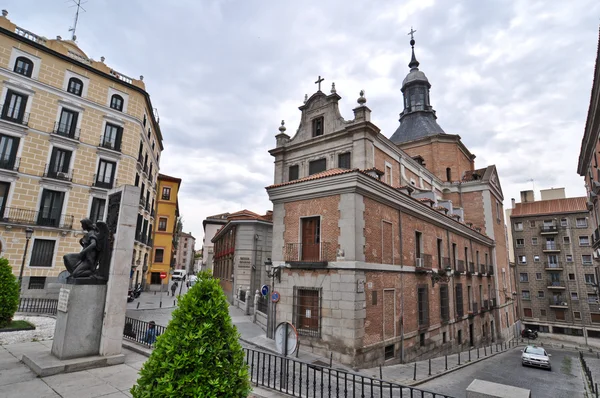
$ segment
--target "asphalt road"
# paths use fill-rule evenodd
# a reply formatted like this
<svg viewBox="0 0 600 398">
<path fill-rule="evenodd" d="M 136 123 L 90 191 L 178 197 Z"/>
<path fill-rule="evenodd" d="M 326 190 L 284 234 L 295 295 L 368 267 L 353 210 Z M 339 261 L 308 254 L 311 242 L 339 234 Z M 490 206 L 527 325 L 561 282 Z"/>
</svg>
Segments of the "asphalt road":
<svg viewBox="0 0 600 398">
<path fill-rule="evenodd" d="M 512 350 L 499 354 L 492 358 L 469 366 L 420 385 L 424 389 L 451 395 L 458 398 L 466 397 L 466 390 L 470 383 L 475 379 L 510 385 L 531 390 L 531 397 L 558 398 L 584 397 L 584 383 L 578 353 L 571 351 L 552 349 L 546 351 L 551 354 L 552 371 L 528 367 L 522 367 L 520 358 L 522 346 Z"/>
</svg>

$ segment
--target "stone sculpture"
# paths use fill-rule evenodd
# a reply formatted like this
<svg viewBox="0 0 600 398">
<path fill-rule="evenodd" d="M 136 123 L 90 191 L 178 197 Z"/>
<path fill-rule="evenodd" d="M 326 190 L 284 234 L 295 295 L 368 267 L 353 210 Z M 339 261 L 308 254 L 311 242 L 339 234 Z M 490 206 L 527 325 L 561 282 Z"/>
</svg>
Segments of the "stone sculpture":
<svg viewBox="0 0 600 398">
<path fill-rule="evenodd" d="M 89 218 L 83 218 L 81 222 L 82 229 L 86 232 L 79 242 L 82 247 L 81 252 L 67 254 L 62 257 L 66 268 L 70 275 L 67 279 L 67 283 L 78 284 L 105 284 L 108 278 L 108 269 L 110 265 L 110 253 L 109 230 L 106 222 L 98 221 L 95 225 Z"/>
</svg>

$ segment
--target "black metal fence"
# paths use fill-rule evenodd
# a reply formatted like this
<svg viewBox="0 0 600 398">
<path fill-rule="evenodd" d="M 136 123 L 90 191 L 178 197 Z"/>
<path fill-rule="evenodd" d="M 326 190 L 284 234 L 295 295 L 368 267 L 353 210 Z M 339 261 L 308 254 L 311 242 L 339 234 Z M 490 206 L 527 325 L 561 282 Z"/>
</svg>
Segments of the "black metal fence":
<svg viewBox="0 0 600 398">
<path fill-rule="evenodd" d="M 580 350 L 579 355 L 582 367 L 586 376 L 587 381 L 589 384 L 592 394 L 595 394 L 595 397 L 598 398 L 599 396 L 599 391 L 597 382 L 595 383 L 594 383 L 592 375 L 593 375 L 592 371 L 591 371 L 586 362 L 582 352 Z"/>
<path fill-rule="evenodd" d="M 150 323 L 132 318 L 126 317 L 125 320 L 125 324 L 123 334 L 124 338 L 131 340 L 149 347 L 152 347 L 156 341 L 156 338 L 164 333 L 166 327 L 159 325 L 155 325 L 151 327 Z"/>
<path fill-rule="evenodd" d="M 268 296 L 262 296 L 262 295 L 258 298 L 257 302 L 257 306 L 256 310 L 264 314 L 267 314 L 268 308 Z"/>
<path fill-rule="evenodd" d="M 424 390 L 378 379 L 308 363 L 248 348 L 244 348 L 250 376 L 253 384 L 288 394 L 295 397 L 312 397 L 316 398 L 333 397 L 416 397 L 430 398 L 443 397 L 452 398 L 451 396 Z"/>
<path fill-rule="evenodd" d="M 58 301 L 57 299 L 31 298 L 20 298 L 19 305 L 17 312 L 29 313 L 46 314 L 56 315 L 57 311 Z"/>
</svg>

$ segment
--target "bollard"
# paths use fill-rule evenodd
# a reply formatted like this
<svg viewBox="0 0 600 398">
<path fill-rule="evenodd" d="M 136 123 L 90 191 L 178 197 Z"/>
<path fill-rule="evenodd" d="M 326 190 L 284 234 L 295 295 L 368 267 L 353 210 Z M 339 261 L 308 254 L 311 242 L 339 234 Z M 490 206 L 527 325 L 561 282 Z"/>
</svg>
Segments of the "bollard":
<svg viewBox="0 0 600 398">
<path fill-rule="evenodd" d="M 596 398 L 598 398 L 599 394 L 598 388 L 598 384 L 596 382 L 595 384 L 595 390 Z"/>
<path fill-rule="evenodd" d="M 479 359 L 480 358 L 479 347 L 477 347 L 477 358 Z"/>
<path fill-rule="evenodd" d="M 162 308 L 162 300 L 159 305 L 159 308 Z"/>
<path fill-rule="evenodd" d="M 417 370 L 416 365 L 417 365 L 415 361 L 414 366 L 414 373 L 413 380 L 416 381 L 416 368 Z"/>
<path fill-rule="evenodd" d="M 137 304 L 137 307 L 135 308 L 139 309 L 140 303 L 139 301 Z"/>
<path fill-rule="evenodd" d="M 333 367 L 332 366 L 332 352 L 330 352 L 330 359 L 329 368 Z"/>
<path fill-rule="evenodd" d="M 458 365 L 460 365 L 460 350 L 458 353 Z"/>
<path fill-rule="evenodd" d="M 379 366 L 380 380 L 381 380 L 383 379 L 382 374 L 382 367 L 381 365 Z"/>
<path fill-rule="evenodd" d="M 298 354 L 300 350 L 300 341 L 298 340 L 297 344 L 297 348 L 295 353 L 296 357 L 297 358 L 298 358 Z"/>
<path fill-rule="evenodd" d="M 468 353 L 469 363 L 471 360 L 471 348 L 470 347 Z"/>
<path fill-rule="evenodd" d="M 173 301 L 173 306 L 176 306 L 176 300 Z"/>
<path fill-rule="evenodd" d="M 484 356 L 487 356 L 487 350 L 485 345 L 484 348 Z"/>
<path fill-rule="evenodd" d="M 154 295 L 156 295 L 156 291 L 154 291 Z"/>
<path fill-rule="evenodd" d="M 429 369 L 428 374 L 428 376 L 431 376 L 431 359 L 429 359 L 428 362 Z"/>
<path fill-rule="evenodd" d="M 445 356 L 445 370 L 448 370 L 447 357 L 447 353 Z"/>
</svg>

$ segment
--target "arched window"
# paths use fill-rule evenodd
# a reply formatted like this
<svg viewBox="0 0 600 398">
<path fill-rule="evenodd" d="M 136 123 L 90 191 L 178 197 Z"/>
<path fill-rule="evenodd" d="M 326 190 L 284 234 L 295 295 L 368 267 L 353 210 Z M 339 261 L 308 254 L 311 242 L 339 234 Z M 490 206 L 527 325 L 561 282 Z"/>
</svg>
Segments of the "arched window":
<svg viewBox="0 0 600 398">
<path fill-rule="evenodd" d="M 451 168 L 446 168 L 446 173 L 447 181 L 452 181 Z"/>
<path fill-rule="evenodd" d="M 32 76 L 33 68 L 33 62 L 29 59 L 25 57 L 18 57 L 16 60 L 14 68 L 14 72 L 25 76 L 30 77 Z"/>
<path fill-rule="evenodd" d="M 124 110 L 123 109 L 123 105 L 124 101 L 122 97 L 120 95 L 116 94 L 115 94 L 111 97 L 110 108 L 120 111 Z"/>
<path fill-rule="evenodd" d="M 74 77 L 69 79 L 67 90 L 68 92 L 78 96 L 82 96 L 83 86 L 83 82 L 79 79 Z"/>
</svg>

